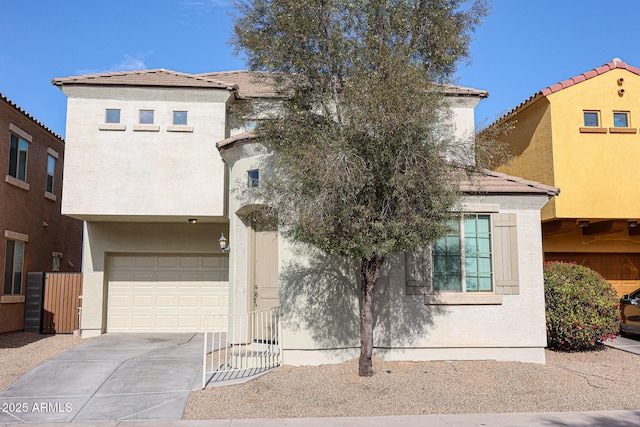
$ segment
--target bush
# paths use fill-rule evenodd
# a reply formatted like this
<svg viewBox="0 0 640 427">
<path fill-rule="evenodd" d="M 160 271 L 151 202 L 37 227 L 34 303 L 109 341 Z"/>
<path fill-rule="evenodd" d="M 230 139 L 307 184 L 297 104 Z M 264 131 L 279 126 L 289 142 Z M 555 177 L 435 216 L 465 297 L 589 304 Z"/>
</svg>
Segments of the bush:
<svg viewBox="0 0 640 427">
<path fill-rule="evenodd" d="M 571 263 L 557 262 L 545 262 L 544 273 L 545 303 L 548 346 L 553 349 L 567 351 L 591 350 L 597 348 L 603 340 L 614 337 L 619 331 L 620 320 L 619 305 L 619 299 L 615 291 L 607 281 L 596 272 L 586 267 Z"/>
</svg>

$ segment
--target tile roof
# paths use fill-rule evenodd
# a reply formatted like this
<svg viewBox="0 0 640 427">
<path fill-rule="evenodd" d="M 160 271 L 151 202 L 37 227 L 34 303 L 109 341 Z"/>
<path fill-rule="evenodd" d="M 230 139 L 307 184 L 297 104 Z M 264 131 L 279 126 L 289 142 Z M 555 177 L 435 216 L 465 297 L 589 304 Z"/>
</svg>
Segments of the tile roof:
<svg viewBox="0 0 640 427">
<path fill-rule="evenodd" d="M 96 85 L 119 86 L 146 86 L 169 87 L 213 88 L 232 90 L 237 89 L 237 86 L 210 78 L 205 77 L 193 74 L 182 73 L 164 69 L 152 69 L 150 70 L 145 70 L 118 72 L 113 72 L 52 79 L 52 83 L 59 87 L 66 85 Z"/>
<path fill-rule="evenodd" d="M 59 135 L 46 126 L 41 122 L 39 121 L 1 93 L 0 94 L 0 99 L 5 102 L 9 105 L 41 127 L 44 130 L 64 143 L 64 139 Z"/>
<path fill-rule="evenodd" d="M 238 95 L 242 98 L 272 98 L 282 96 L 274 88 L 274 82 L 272 77 L 267 73 L 247 71 L 248 70 L 236 70 L 238 71 L 215 72 L 200 74 L 196 76 L 226 82 L 238 86 Z"/>
<path fill-rule="evenodd" d="M 239 98 L 269 98 L 282 97 L 283 95 L 276 90 L 273 74 L 243 70 L 194 74 L 183 73 L 164 69 L 153 69 L 149 70 L 142 70 L 94 74 L 52 79 L 52 83 L 59 87 L 66 85 L 94 85 L 117 86 L 145 86 L 168 87 L 215 88 L 231 90 L 236 90 Z M 445 91 L 448 96 L 472 96 L 484 98 L 488 97 L 489 92 L 460 86 L 448 85 Z"/>
<path fill-rule="evenodd" d="M 463 193 L 470 194 L 538 194 L 550 196 L 556 196 L 560 193 L 560 189 L 555 187 L 494 171 L 484 170 L 481 173 L 469 180 L 462 180 L 460 189 Z M 219 150 L 227 149 L 239 144 L 250 142 L 256 138 L 256 134 L 252 132 L 244 132 L 223 140 L 219 141 L 216 145 Z"/>
<path fill-rule="evenodd" d="M 244 132 L 233 136 L 223 140 L 216 142 L 216 146 L 219 150 L 229 148 L 237 143 L 249 142 L 249 141 L 254 139 L 257 137 L 253 132 L 249 131 L 248 132 Z"/>
<path fill-rule="evenodd" d="M 540 97 L 544 97 L 587 80 L 603 74 L 614 69 L 625 69 L 637 75 L 640 75 L 640 68 L 629 65 L 618 58 L 614 58 L 612 61 L 596 68 L 545 88 L 539 91 L 499 118 L 496 122 L 500 122 L 509 116 L 531 104 Z"/>
<path fill-rule="evenodd" d="M 560 193 L 560 189 L 555 187 L 513 176 L 508 175 L 494 171 L 484 170 L 482 175 L 477 176 L 470 180 L 466 180 L 461 183 L 461 191 L 470 194 L 512 194 L 516 193 L 523 194 L 545 194 L 549 196 L 556 196 Z"/>
<path fill-rule="evenodd" d="M 464 87 L 460 86 L 448 85 L 445 93 L 450 96 L 474 96 L 482 98 L 486 98 L 489 96 L 489 92 L 484 90 L 479 90 L 477 89 Z"/>
</svg>

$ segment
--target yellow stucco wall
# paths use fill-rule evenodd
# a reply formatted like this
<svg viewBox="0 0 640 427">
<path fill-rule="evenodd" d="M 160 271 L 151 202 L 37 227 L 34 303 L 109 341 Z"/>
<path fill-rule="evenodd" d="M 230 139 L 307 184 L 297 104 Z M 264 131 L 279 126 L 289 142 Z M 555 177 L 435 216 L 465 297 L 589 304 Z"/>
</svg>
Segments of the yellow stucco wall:
<svg viewBox="0 0 640 427">
<path fill-rule="evenodd" d="M 509 144 L 512 157 L 507 163 L 494 169 L 507 174 L 517 176 L 536 181 L 549 185 L 555 185 L 552 150 L 552 126 L 550 104 L 546 98 L 541 98 L 532 104 L 520 111 L 511 124 L 513 127 L 505 139 Z M 543 220 L 555 217 L 555 197 L 542 209 L 541 215 Z"/>
<path fill-rule="evenodd" d="M 519 110 L 515 116 L 515 128 L 507 138 L 514 155 L 510 162 L 497 168 L 499 171 L 559 187 L 562 192 L 542 209 L 542 222 L 566 219 L 561 232 L 544 234 L 543 244 L 544 258 L 577 262 L 595 269 L 607 279 L 621 295 L 640 286 L 640 236 L 630 235 L 626 227 L 626 220 L 640 220 L 640 197 L 635 196 L 640 180 L 640 97 L 640 76 L 623 69 L 614 69 L 563 89 L 544 97 L 540 95 L 532 102 Z M 617 220 L 618 227 L 602 234 L 585 234 L 575 222 L 581 219 L 590 220 L 592 224 L 602 220 Z M 612 133 L 614 112 L 628 112 L 630 128 L 636 133 Z M 601 132 L 583 132 L 585 111 L 599 111 Z"/>
<path fill-rule="evenodd" d="M 623 69 L 616 69 L 547 96 L 550 103 L 553 134 L 554 185 L 561 187 L 561 195 L 555 199 L 556 218 L 584 218 L 588 219 L 617 218 L 633 219 L 640 216 L 640 197 L 636 196 L 640 174 L 639 162 L 640 156 L 640 133 L 627 134 L 613 133 L 608 129 L 613 126 L 613 111 L 629 111 L 629 127 L 640 127 L 640 76 Z M 600 111 L 601 127 L 606 128 L 608 133 L 581 133 L 580 128 L 584 126 L 583 110 Z M 625 79 L 621 87 L 617 82 L 620 78 Z M 623 97 L 618 94 L 620 88 L 625 90 Z"/>
</svg>

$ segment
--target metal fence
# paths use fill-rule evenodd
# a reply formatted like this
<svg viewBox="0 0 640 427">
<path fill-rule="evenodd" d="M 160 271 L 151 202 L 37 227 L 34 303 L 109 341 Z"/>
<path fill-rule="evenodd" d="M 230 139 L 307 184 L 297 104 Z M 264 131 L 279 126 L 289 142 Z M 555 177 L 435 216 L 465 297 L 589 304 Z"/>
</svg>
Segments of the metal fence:
<svg viewBox="0 0 640 427">
<path fill-rule="evenodd" d="M 203 359 L 203 368 L 202 389 L 206 388 L 208 383 L 250 377 L 264 372 L 282 364 L 280 306 L 264 310 L 245 313 L 212 315 L 205 316 Z M 219 332 L 226 329 L 226 333 Z"/>
</svg>

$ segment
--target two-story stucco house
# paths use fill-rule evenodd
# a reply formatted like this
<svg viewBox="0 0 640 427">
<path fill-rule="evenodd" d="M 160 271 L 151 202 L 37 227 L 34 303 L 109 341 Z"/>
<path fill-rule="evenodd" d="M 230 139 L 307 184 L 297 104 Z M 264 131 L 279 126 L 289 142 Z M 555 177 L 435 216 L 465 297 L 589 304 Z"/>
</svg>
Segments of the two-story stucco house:
<svg viewBox="0 0 640 427">
<path fill-rule="evenodd" d="M 599 272 L 611 283 L 621 296 L 640 287 L 640 199 L 634 195 L 640 175 L 638 164 L 640 153 L 640 135 L 638 131 L 640 112 L 637 95 L 640 90 L 640 69 L 615 58 L 608 63 L 548 87 L 534 94 L 503 117 L 499 121 L 513 121 L 514 127 L 506 138 L 515 155 L 510 162 L 499 166 L 497 170 L 562 188 L 562 193 L 542 209 L 543 250 L 546 260 L 560 260 L 585 265 Z"/>
<path fill-rule="evenodd" d="M 112 332 L 155 332 L 202 331 L 202 314 L 241 313 L 277 305 L 282 307 L 282 347 L 286 364 L 312 364 L 342 361 L 357 355 L 359 344 L 357 279 L 348 261 L 331 258 L 283 238 L 275 228 L 257 224 L 253 216 L 261 210 L 259 201 L 239 200 L 236 189 L 259 184 L 264 158 L 270 147 L 256 141 L 250 131 L 252 124 L 233 116 L 233 104 L 278 98 L 268 81 L 252 79 L 252 73 L 241 71 L 193 75 L 164 70 L 148 70 L 53 79 L 68 97 L 66 181 L 63 212 L 85 221 L 83 337 Z M 558 189 L 498 173 L 489 172 L 478 180 L 466 183 L 458 231 L 421 252 L 393 256 L 378 286 L 375 354 L 392 360 L 487 359 L 543 362 L 546 343 L 539 210 Z M 474 108 L 487 92 L 451 86 L 448 91 L 457 137 L 473 140 Z M 228 251 L 221 250 L 218 241 L 222 234 L 229 239 Z M 438 278 L 444 275 L 450 278 L 445 287 Z"/>
</svg>

